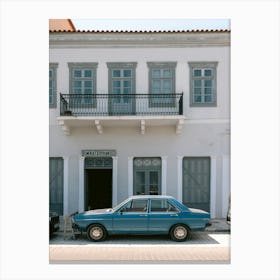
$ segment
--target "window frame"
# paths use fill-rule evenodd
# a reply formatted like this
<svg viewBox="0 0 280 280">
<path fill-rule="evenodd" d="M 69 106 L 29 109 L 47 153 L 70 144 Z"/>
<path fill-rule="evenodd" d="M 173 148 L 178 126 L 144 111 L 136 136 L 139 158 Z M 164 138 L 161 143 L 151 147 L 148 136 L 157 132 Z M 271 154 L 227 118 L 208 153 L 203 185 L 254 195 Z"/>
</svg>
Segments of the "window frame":
<svg viewBox="0 0 280 280">
<path fill-rule="evenodd" d="M 144 195 L 151 195 L 152 190 L 151 192 L 150 186 L 151 188 L 150 173 L 155 171 L 158 175 L 158 191 L 157 189 L 158 194 L 162 194 L 162 161 L 161 157 L 135 157 L 133 160 L 133 195 L 143 195 L 143 193 L 137 194 L 136 185 L 137 175 L 136 177 L 137 172 L 142 172 L 145 174 L 144 177 Z M 135 163 L 136 160 L 142 160 L 144 163 L 144 160 L 160 160 L 160 165 L 156 166 L 142 166 L 136 166 Z"/>
<path fill-rule="evenodd" d="M 217 70 L 218 62 L 189 62 L 189 75 L 190 83 L 189 81 L 190 103 L 190 107 L 216 107 L 217 105 Z M 211 95 L 212 97 L 212 101 L 210 102 L 205 101 L 205 93 L 206 92 L 201 92 L 201 95 L 202 99 L 199 103 L 194 100 L 195 95 L 194 92 L 194 82 L 199 80 L 203 81 L 202 82 L 202 86 L 201 87 L 202 91 L 207 87 L 204 85 L 205 81 L 212 81 L 212 85 L 211 87 L 212 91 Z M 212 71 L 212 75 L 210 76 L 194 76 L 194 70 L 208 70 L 206 69 L 211 69 Z"/>
<path fill-rule="evenodd" d="M 49 73 L 51 70 L 53 74 L 53 78 L 52 76 L 51 78 L 49 74 L 49 81 L 53 80 L 52 81 L 53 85 L 52 86 L 52 97 L 53 101 L 54 102 L 50 103 L 50 85 L 49 88 L 49 108 L 57 108 L 57 73 L 58 63 L 49 63 Z"/>
<path fill-rule="evenodd" d="M 121 115 L 126 113 L 134 114 L 136 110 L 136 100 L 135 96 L 136 92 L 136 72 L 137 62 L 107 62 L 108 74 L 108 92 L 109 96 L 108 101 L 109 114 L 120 113 Z M 113 77 L 113 70 L 120 70 L 120 72 L 124 74 L 125 70 L 131 70 L 131 77 L 126 77 L 121 74 L 120 77 Z M 120 90 L 121 90 L 120 94 L 113 93 L 113 81 L 120 81 Z M 130 92 L 131 93 L 127 94 L 122 91 L 125 88 L 124 83 L 125 80 L 129 80 L 131 83 L 130 88 Z"/>
<path fill-rule="evenodd" d="M 149 69 L 148 73 L 149 85 L 149 94 L 153 95 L 158 93 L 153 93 L 153 80 L 159 80 L 160 82 L 160 88 L 161 92 L 157 94 L 161 95 L 165 94 L 162 90 L 164 80 L 171 80 L 171 93 L 167 93 L 170 94 L 175 94 L 176 92 L 176 70 L 177 62 L 147 62 L 148 69 Z M 149 96 L 149 106 L 152 107 L 175 107 L 176 105 L 176 98 L 171 97 L 170 102 L 157 102 L 157 101 L 156 97 Z M 165 77 L 160 74 L 160 77 L 157 78 L 153 77 L 153 71 L 155 70 L 160 70 L 160 73 L 164 71 L 165 70 L 170 70 L 171 72 L 171 77 Z"/>
<path fill-rule="evenodd" d="M 108 88 L 109 94 L 113 94 L 113 88 L 112 83 L 113 85 L 113 79 L 119 80 L 123 80 L 122 81 L 129 78 L 131 81 L 131 93 L 129 94 L 135 94 L 136 92 L 136 72 L 137 62 L 107 62 L 108 72 Z M 131 77 L 126 77 L 121 75 L 120 77 L 113 77 L 112 72 L 115 70 L 119 70 L 123 71 L 127 70 L 131 70 Z M 120 93 L 120 95 L 123 95 L 123 93 Z"/>
<path fill-rule="evenodd" d="M 97 90 L 97 69 L 98 63 L 94 62 L 70 62 L 69 64 L 68 62 L 69 74 L 69 94 L 74 96 L 75 95 L 74 90 L 74 85 L 73 85 L 75 81 L 83 81 L 81 82 L 92 81 L 92 99 L 87 99 L 92 101 L 90 103 L 86 102 L 87 98 L 86 99 L 85 98 L 83 103 L 79 104 L 79 107 L 85 107 L 89 106 L 93 108 L 96 108 L 97 104 L 96 100 Z M 74 76 L 74 72 L 75 70 L 79 70 L 83 71 L 90 70 L 92 71 L 92 77 L 89 78 L 85 77 L 79 77 L 75 78 Z M 88 94 L 82 93 L 79 95 L 91 95 L 91 94 Z M 84 86 L 81 87 L 84 88 Z M 81 99 L 82 101 L 82 96 Z"/>
</svg>

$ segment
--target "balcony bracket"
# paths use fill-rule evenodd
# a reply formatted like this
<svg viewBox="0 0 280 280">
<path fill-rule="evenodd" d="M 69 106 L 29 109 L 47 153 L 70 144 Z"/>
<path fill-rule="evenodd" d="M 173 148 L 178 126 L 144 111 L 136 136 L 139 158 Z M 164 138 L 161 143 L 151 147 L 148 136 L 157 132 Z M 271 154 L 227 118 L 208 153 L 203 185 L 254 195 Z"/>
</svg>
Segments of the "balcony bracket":
<svg viewBox="0 0 280 280">
<path fill-rule="evenodd" d="M 176 126 L 176 134 L 181 134 L 184 123 L 184 119 L 179 119 Z"/>
<path fill-rule="evenodd" d="M 99 134 L 102 134 L 103 132 L 103 128 L 99 120 L 95 120 L 95 123 L 94 121 L 97 130 Z"/>
<path fill-rule="evenodd" d="M 69 136 L 70 134 L 70 127 L 68 125 L 67 126 L 63 120 L 60 120 L 59 123 L 62 127 L 62 129 L 65 135 Z"/>
<path fill-rule="evenodd" d="M 141 133 L 142 135 L 145 134 L 145 128 L 146 130 L 145 124 L 145 120 L 142 119 L 140 123 L 141 125 Z"/>
</svg>

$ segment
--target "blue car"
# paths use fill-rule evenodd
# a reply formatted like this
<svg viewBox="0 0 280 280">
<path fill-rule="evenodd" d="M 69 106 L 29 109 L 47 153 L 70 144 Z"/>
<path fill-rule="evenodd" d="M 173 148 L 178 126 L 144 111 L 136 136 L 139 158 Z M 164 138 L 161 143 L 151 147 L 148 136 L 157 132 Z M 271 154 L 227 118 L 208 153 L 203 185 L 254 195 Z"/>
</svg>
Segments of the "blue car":
<svg viewBox="0 0 280 280">
<path fill-rule="evenodd" d="M 103 241 L 108 235 L 121 234 L 135 234 L 139 235 L 162 234 L 169 234 L 174 241 L 184 241 L 189 237 L 190 231 L 204 230 L 209 224 L 210 218 L 210 214 L 202 210 L 189 208 L 184 205 L 171 196 L 153 195 L 139 195 L 137 196 L 132 196 L 113 208 L 93 210 L 77 214 L 72 217 L 72 226 L 80 231 L 86 232 L 89 240 L 94 241 Z"/>
</svg>

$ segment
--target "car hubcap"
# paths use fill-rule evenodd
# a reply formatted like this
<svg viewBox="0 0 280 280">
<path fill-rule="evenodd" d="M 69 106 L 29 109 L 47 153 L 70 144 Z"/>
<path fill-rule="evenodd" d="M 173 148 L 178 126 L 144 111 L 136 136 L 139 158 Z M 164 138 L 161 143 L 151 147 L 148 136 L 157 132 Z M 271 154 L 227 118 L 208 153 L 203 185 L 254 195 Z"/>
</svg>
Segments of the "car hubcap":
<svg viewBox="0 0 280 280">
<path fill-rule="evenodd" d="M 187 235 L 187 231 L 184 227 L 180 226 L 181 227 L 176 227 L 176 228 L 174 232 L 175 237 L 178 239 L 184 239 Z"/>
<path fill-rule="evenodd" d="M 103 232 L 102 229 L 99 228 L 99 227 L 95 227 L 91 229 L 91 235 L 93 239 L 99 239 L 103 236 Z"/>
</svg>

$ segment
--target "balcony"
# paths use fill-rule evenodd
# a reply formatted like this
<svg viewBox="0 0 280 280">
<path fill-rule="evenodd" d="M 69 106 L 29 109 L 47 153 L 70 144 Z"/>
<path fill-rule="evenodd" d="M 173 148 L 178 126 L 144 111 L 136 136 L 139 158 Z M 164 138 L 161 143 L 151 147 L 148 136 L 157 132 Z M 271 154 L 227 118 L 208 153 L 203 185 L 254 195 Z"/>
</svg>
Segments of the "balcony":
<svg viewBox="0 0 280 280">
<path fill-rule="evenodd" d="M 85 126 L 94 125 L 99 133 L 103 133 L 103 127 L 107 127 L 119 125 L 139 125 L 141 134 L 145 134 L 146 126 L 171 125 L 176 124 L 176 133 L 180 133 L 185 118 L 183 114 L 183 93 L 175 93 L 173 94 L 94 94 L 60 94 L 60 116 L 58 119 L 65 133 L 70 135 L 70 128 L 77 126 Z"/>
</svg>

